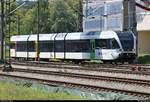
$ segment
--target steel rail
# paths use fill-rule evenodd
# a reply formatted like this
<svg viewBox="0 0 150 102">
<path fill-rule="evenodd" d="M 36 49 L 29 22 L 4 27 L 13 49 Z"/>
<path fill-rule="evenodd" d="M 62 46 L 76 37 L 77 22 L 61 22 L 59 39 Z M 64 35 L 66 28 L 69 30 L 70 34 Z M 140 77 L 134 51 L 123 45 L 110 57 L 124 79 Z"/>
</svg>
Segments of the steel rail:
<svg viewBox="0 0 150 102">
<path fill-rule="evenodd" d="M 17 78 L 22 79 L 33 80 L 41 82 L 44 84 L 57 86 L 62 86 L 72 88 L 78 88 L 87 90 L 92 91 L 90 90 L 99 91 L 97 92 L 102 91 L 111 92 L 115 92 L 128 95 L 136 96 L 141 97 L 145 99 L 145 98 L 149 99 L 150 97 L 150 93 L 139 92 L 129 91 L 130 90 L 117 89 L 102 87 L 89 85 L 81 84 L 73 83 L 62 81 L 47 80 L 35 78 L 21 76 L 13 75 L 9 75 L 0 73 L 0 76 L 2 76 Z"/>
<path fill-rule="evenodd" d="M 115 82 L 113 81 L 118 82 L 119 82 L 131 84 L 137 84 L 150 86 L 150 80 L 145 80 L 135 79 L 129 78 L 131 79 L 127 78 L 123 78 L 113 77 L 107 76 L 93 75 L 80 74 L 74 73 L 60 72 L 41 70 L 26 69 L 24 69 L 14 68 L 14 71 L 21 72 L 34 73 L 41 74 L 52 75 L 63 76 L 72 77 L 81 78 L 86 79 L 84 78 L 95 80 L 102 80 Z"/>
<path fill-rule="evenodd" d="M 46 65 L 40 64 L 35 64 L 35 65 L 30 63 L 26 64 L 28 63 L 20 64 L 22 63 L 17 63 L 13 65 L 18 65 L 33 66 L 31 67 L 35 66 L 34 67 L 36 66 L 46 68 L 52 68 L 50 67 L 62 69 L 63 68 L 64 70 L 64 68 L 69 69 L 73 69 L 77 70 L 75 69 L 82 70 L 97 71 L 105 72 L 116 73 L 132 74 L 143 75 L 150 75 L 150 71 L 147 71 L 149 69 L 150 70 L 150 68 L 147 68 L 143 71 L 135 71 L 137 70 L 133 71 L 132 72 L 132 68 L 135 69 L 136 69 L 136 65 L 135 67 L 129 67 L 131 66 L 125 67 L 114 67 L 110 68 L 112 67 L 108 68 L 110 67 L 104 67 L 103 69 L 103 66 L 99 67 L 96 67 L 92 66 L 89 68 L 88 69 L 89 65 L 88 67 L 82 66 L 74 67 L 70 66 L 52 65 L 44 64 Z M 137 69 L 139 68 L 141 67 L 137 67 Z"/>
</svg>

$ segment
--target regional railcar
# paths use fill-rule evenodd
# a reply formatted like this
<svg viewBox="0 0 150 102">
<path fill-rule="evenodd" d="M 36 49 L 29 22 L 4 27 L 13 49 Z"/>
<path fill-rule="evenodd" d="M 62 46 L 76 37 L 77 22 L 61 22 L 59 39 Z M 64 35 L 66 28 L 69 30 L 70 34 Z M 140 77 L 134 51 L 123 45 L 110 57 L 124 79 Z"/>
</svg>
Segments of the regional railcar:
<svg viewBox="0 0 150 102">
<path fill-rule="evenodd" d="M 39 42 L 40 48 L 39 46 L 40 52 L 40 59 L 51 59 L 72 60 L 77 61 L 94 60 L 102 60 L 103 62 L 110 61 L 133 61 L 135 58 L 136 48 L 135 43 L 136 39 L 133 33 L 129 31 L 127 32 L 123 32 L 105 31 L 99 32 L 101 31 L 90 31 L 92 32 L 88 32 L 84 33 L 83 32 L 71 33 L 65 33 L 45 34 L 40 34 L 39 37 Z M 35 34 L 31 35 L 24 35 L 12 36 L 11 39 L 11 57 L 14 58 L 36 58 L 37 53 L 36 49 L 37 41 L 37 36 L 38 35 Z"/>
</svg>

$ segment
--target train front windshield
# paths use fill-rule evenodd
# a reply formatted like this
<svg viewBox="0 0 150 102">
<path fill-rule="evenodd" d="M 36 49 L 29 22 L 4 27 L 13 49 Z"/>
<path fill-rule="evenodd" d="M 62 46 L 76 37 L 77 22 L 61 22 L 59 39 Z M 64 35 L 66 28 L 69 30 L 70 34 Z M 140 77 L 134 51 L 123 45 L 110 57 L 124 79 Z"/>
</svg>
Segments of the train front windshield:
<svg viewBox="0 0 150 102">
<path fill-rule="evenodd" d="M 107 49 L 119 49 L 120 48 L 119 45 L 115 39 L 97 39 L 96 42 L 96 48 Z"/>
<path fill-rule="evenodd" d="M 126 51 L 132 51 L 132 50 L 134 47 L 134 39 L 132 33 L 128 32 L 124 32 L 122 33 L 118 33 L 118 36 L 122 46 L 125 52 Z"/>
</svg>

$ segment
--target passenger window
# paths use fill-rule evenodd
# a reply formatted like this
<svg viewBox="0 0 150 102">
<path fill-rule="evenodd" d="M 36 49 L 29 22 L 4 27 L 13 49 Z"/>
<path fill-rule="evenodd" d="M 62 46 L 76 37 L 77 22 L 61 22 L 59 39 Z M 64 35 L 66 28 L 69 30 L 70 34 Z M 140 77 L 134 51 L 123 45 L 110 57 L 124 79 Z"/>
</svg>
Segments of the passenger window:
<svg viewBox="0 0 150 102">
<path fill-rule="evenodd" d="M 55 42 L 55 51 L 58 52 L 64 52 L 64 41 L 63 40 L 59 40 Z"/>
<path fill-rule="evenodd" d="M 29 41 L 27 44 L 28 49 L 27 50 L 27 51 L 32 52 L 36 51 L 35 50 L 35 42 L 33 41 Z"/>
<path fill-rule="evenodd" d="M 66 43 L 66 52 L 89 52 L 90 50 L 90 40 L 69 40 L 67 41 L 66 41 L 65 45 Z"/>
<path fill-rule="evenodd" d="M 27 51 L 27 42 L 23 41 L 21 42 L 17 42 L 17 47 L 16 51 L 22 52 Z"/>
<path fill-rule="evenodd" d="M 54 48 L 53 44 L 53 41 L 40 41 L 40 52 L 53 52 L 54 51 L 53 46 Z"/>
</svg>

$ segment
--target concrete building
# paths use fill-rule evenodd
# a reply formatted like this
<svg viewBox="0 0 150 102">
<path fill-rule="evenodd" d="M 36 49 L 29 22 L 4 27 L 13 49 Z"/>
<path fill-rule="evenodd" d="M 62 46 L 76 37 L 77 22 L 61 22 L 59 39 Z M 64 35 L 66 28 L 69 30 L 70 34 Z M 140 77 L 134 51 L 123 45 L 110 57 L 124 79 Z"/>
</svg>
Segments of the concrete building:
<svg viewBox="0 0 150 102">
<path fill-rule="evenodd" d="M 83 6 L 83 13 L 85 16 L 83 19 L 83 28 L 84 32 L 99 30 L 100 31 L 105 30 L 109 30 L 122 31 L 123 27 L 123 0 L 89 0 L 86 2 L 87 0 L 85 0 Z M 138 47 L 139 53 L 150 54 L 150 11 L 147 11 L 142 9 L 138 7 L 136 7 L 137 17 L 138 26 L 137 24 L 138 35 L 138 39 L 139 43 Z M 139 0 L 136 1 L 139 2 L 141 5 L 141 1 Z M 131 14 L 132 16 L 132 11 Z"/>
</svg>

